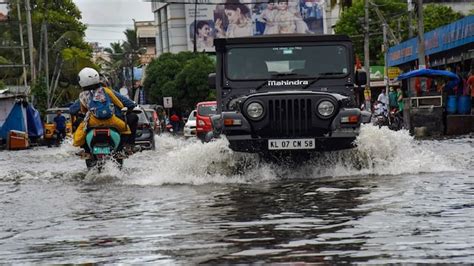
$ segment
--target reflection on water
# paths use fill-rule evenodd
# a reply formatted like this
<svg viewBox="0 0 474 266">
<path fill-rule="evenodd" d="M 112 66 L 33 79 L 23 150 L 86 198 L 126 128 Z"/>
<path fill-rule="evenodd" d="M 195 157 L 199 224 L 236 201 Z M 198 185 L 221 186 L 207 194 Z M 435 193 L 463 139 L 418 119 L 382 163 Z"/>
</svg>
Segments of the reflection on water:
<svg viewBox="0 0 474 266">
<path fill-rule="evenodd" d="M 74 156 L 74 148 L 66 145 L 58 149 L 41 148 L 16 152 L 0 152 L 0 263 L 142 263 L 147 262 L 167 264 L 278 262 L 353 263 L 469 263 L 474 261 L 474 231 L 471 222 L 474 217 L 472 138 L 416 142 L 403 132 L 395 132 L 366 127 L 359 139 L 357 149 L 321 155 L 299 167 L 290 169 L 278 165 L 262 163 L 253 156 L 231 153 L 223 139 L 209 144 L 163 136 L 157 138 L 158 151 L 136 154 L 125 162 L 125 170 L 119 171 L 111 163 L 103 173 L 85 172 L 85 164 Z"/>
</svg>

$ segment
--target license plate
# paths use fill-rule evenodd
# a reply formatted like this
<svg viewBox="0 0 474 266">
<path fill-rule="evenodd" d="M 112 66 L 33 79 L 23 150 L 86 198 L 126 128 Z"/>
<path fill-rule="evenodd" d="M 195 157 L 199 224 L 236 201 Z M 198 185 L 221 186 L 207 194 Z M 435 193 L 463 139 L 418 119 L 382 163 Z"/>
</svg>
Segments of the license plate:
<svg viewBox="0 0 474 266">
<path fill-rule="evenodd" d="M 311 149 L 315 149 L 315 139 L 272 139 L 268 140 L 268 149 L 271 150 L 290 150 Z"/>
<path fill-rule="evenodd" d="M 110 147 L 93 147 L 93 154 L 110 154 Z"/>
</svg>

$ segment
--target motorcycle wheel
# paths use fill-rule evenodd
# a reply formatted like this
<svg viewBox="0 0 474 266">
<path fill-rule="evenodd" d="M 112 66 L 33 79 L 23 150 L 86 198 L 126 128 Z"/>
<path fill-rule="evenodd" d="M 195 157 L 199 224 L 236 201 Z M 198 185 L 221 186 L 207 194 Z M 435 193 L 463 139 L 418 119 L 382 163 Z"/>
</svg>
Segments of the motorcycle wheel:
<svg viewBox="0 0 474 266">
<path fill-rule="evenodd" d="M 86 165 L 89 170 L 97 165 L 97 161 L 94 159 L 87 159 L 85 160 L 86 164 Z"/>
</svg>

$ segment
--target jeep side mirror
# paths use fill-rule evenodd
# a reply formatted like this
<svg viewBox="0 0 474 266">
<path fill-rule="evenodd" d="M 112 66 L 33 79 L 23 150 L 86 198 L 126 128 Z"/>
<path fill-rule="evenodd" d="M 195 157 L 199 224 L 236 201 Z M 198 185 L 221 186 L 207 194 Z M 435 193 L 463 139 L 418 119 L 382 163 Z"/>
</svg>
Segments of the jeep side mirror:
<svg viewBox="0 0 474 266">
<path fill-rule="evenodd" d="M 355 84 L 359 86 L 362 86 L 367 84 L 367 75 L 365 71 L 356 71 L 355 80 Z"/>
<path fill-rule="evenodd" d="M 210 89 L 215 90 L 216 88 L 216 73 L 210 73 L 208 77 L 208 85 Z"/>
</svg>

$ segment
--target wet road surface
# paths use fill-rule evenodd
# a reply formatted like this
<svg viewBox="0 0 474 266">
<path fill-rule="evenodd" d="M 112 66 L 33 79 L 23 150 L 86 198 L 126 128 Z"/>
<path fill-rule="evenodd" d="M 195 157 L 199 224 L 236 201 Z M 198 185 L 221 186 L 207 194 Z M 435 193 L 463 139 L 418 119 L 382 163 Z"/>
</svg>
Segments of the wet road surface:
<svg viewBox="0 0 474 266">
<path fill-rule="evenodd" d="M 359 140 L 357 149 L 321 155 L 297 168 L 259 162 L 255 156 L 231 153 L 222 139 L 208 144 L 164 136 L 157 137 L 158 150 L 136 154 L 124 162 L 124 168 L 121 172 L 111 163 L 103 173 L 87 172 L 85 164 L 74 155 L 75 149 L 67 144 L 57 149 L 41 147 L 23 151 L 0 151 L 0 263 L 153 263 L 164 264 L 276 262 L 365 263 L 472 263 L 474 256 L 474 140 L 468 137 L 436 141 L 415 141 L 408 134 L 365 126 Z"/>
</svg>

